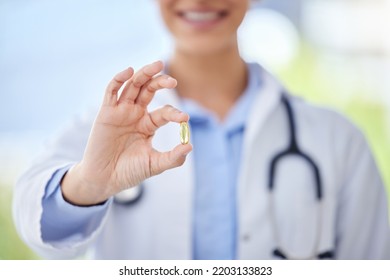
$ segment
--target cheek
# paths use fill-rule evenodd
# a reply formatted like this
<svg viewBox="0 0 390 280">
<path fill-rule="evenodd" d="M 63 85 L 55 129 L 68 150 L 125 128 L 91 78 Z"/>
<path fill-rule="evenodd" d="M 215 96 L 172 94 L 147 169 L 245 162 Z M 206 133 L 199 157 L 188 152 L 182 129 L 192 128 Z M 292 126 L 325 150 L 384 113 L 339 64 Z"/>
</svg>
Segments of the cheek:
<svg viewBox="0 0 390 280">
<path fill-rule="evenodd" d="M 233 14 L 232 24 L 234 21 L 234 25 L 238 28 L 239 26 L 242 22 L 248 10 L 249 8 L 250 10 L 250 3 L 253 1 L 251 0 L 231 0 Z"/>
<path fill-rule="evenodd" d="M 174 15 L 173 15 L 171 10 L 173 5 L 176 0 L 158 0 L 159 8 L 162 20 L 163 20 L 166 26 L 170 29 L 171 29 L 172 23 L 174 19 Z"/>
<path fill-rule="evenodd" d="M 165 11 L 165 12 L 169 9 L 170 9 L 174 6 L 177 1 L 178 0 L 155 0 L 155 3 L 156 1 L 159 7 L 161 12 Z"/>
<path fill-rule="evenodd" d="M 164 5 L 173 3 L 175 0 L 156 0 L 160 5 Z"/>
<path fill-rule="evenodd" d="M 230 3 L 236 7 L 234 8 L 241 10 L 245 10 L 249 9 L 249 7 L 253 4 L 251 3 L 259 2 L 261 1 L 249 0 L 230 0 Z"/>
<path fill-rule="evenodd" d="M 229 22 L 230 27 L 230 31 L 237 31 L 239 27 L 243 21 L 245 17 L 247 11 L 246 9 L 244 10 L 236 10 L 233 16 L 230 20 L 230 24 Z"/>
</svg>

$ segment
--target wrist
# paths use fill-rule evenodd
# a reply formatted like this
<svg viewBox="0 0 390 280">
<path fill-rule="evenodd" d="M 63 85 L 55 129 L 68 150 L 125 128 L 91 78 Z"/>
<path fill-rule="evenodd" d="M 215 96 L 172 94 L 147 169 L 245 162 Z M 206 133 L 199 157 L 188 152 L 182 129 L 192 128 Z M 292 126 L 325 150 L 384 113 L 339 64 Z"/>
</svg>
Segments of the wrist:
<svg viewBox="0 0 390 280">
<path fill-rule="evenodd" d="M 83 175 L 82 168 L 82 164 L 78 163 L 71 167 L 68 171 L 63 177 L 60 183 L 61 190 L 64 200 L 73 205 L 78 206 L 91 206 L 104 204 L 109 197 L 103 196 L 97 187 L 89 180 Z"/>
</svg>

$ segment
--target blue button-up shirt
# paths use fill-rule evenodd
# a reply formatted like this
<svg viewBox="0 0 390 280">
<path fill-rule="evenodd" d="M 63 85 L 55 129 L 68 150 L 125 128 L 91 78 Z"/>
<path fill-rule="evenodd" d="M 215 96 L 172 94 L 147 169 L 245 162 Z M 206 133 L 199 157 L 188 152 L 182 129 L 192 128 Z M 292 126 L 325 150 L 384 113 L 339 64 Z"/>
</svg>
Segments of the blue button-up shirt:
<svg viewBox="0 0 390 280">
<path fill-rule="evenodd" d="M 251 106 L 261 86 L 261 67 L 256 64 L 247 64 L 249 76 L 247 88 L 233 107 L 224 121 L 220 122 L 213 114 L 191 100 L 182 100 L 183 111 L 187 112 L 190 116 L 190 120 L 195 168 L 195 184 L 193 228 L 193 259 L 236 259 L 237 217 L 236 212 L 238 172 L 240 168 L 242 146 L 245 128 Z M 79 207 L 71 205 L 64 201 L 59 186 L 61 179 L 67 168 L 65 168 L 56 172 L 48 183 L 43 201 L 43 213 L 41 222 L 43 239 L 47 241 L 56 241 L 71 235 L 86 236 L 96 227 L 103 216 L 108 204 L 90 207 Z"/>
<path fill-rule="evenodd" d="M 236 255 L 237 223 L 236 213 L 237 183 L 241 159 L 241 154 L 244 132 L 249 110 L 260 87 L 260 67 L 256 64 L 248 64 L 249 76 L 247 88 L 231 110 L 224 121 L 220 122 L 215 115 L 190 100 L 183 100 L 183 110 L 190 115 L 191 137 L 195 167 L 195 178 L 193 234 L 193 259 L 235 259 Z"/>
</svg>

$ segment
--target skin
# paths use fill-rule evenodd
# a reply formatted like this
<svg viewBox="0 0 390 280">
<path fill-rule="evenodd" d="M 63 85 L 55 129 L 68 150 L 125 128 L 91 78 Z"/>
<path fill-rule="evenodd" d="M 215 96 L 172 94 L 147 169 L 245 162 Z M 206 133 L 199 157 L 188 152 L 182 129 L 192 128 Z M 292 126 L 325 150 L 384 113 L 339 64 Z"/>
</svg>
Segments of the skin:
<svg viewBox="0 0 390 280">
<path fill-rule="evenodd" d="M 175 51 L 169 62 L 168 75 L 160 75 L 164 65 L 159 61 L 146 66 L 136 72 L 131 68 L 118 73 L 109 84 L 106 90 L 103 102 L 93 126 L 83 158 L 67 172 L 61 183 L 61 188 L 64 198 L 74 205 L 87 206 L 101 203 L 123 190 L 137 185 L 149 177 L 159 174 L 169 169 L 181 166 L 192 149 L 191 144 L 180 144 L 170 151 L 162 153 L 152 147 L 153 136 L 157 129 L 169 122 L 179 123 L 190 119 L 188 115 L 168 105 L 153 112 L 147 112 L 147 106 L 152 100 L 156 91 L 165 88 L 171 89 L 175 88 L 180 97 L 192 99 L 211 111 L 222 121 L 244 90 L 247 83 L 246 65 L 239 55 L 237 39 L 237 30 L 250 4 L 250 0 L 158 0 L 162 18 L 175 39 Z M 212 20 L 200 23 L 189 20 L 183 14 L 189 11 L 218 13 L 218 17 Z"/>
</svg>

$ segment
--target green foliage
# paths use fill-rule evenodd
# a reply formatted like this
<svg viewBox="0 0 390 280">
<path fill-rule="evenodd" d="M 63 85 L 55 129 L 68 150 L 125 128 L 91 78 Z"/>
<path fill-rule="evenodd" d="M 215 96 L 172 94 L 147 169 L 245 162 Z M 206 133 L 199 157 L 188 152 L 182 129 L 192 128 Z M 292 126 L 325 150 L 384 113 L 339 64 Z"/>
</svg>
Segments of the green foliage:
<svg viewBox="0 0 390 280">
<path fill-rule="evenodd" d="M 11 190 L 3 186 L 0 186 L 0 260 L 5 259 L 11 260 L 28 259 L 38 259 L 25 244 L 21 241 L 16 232 L 12 219 L 12 197 Z"/>
</svg>

